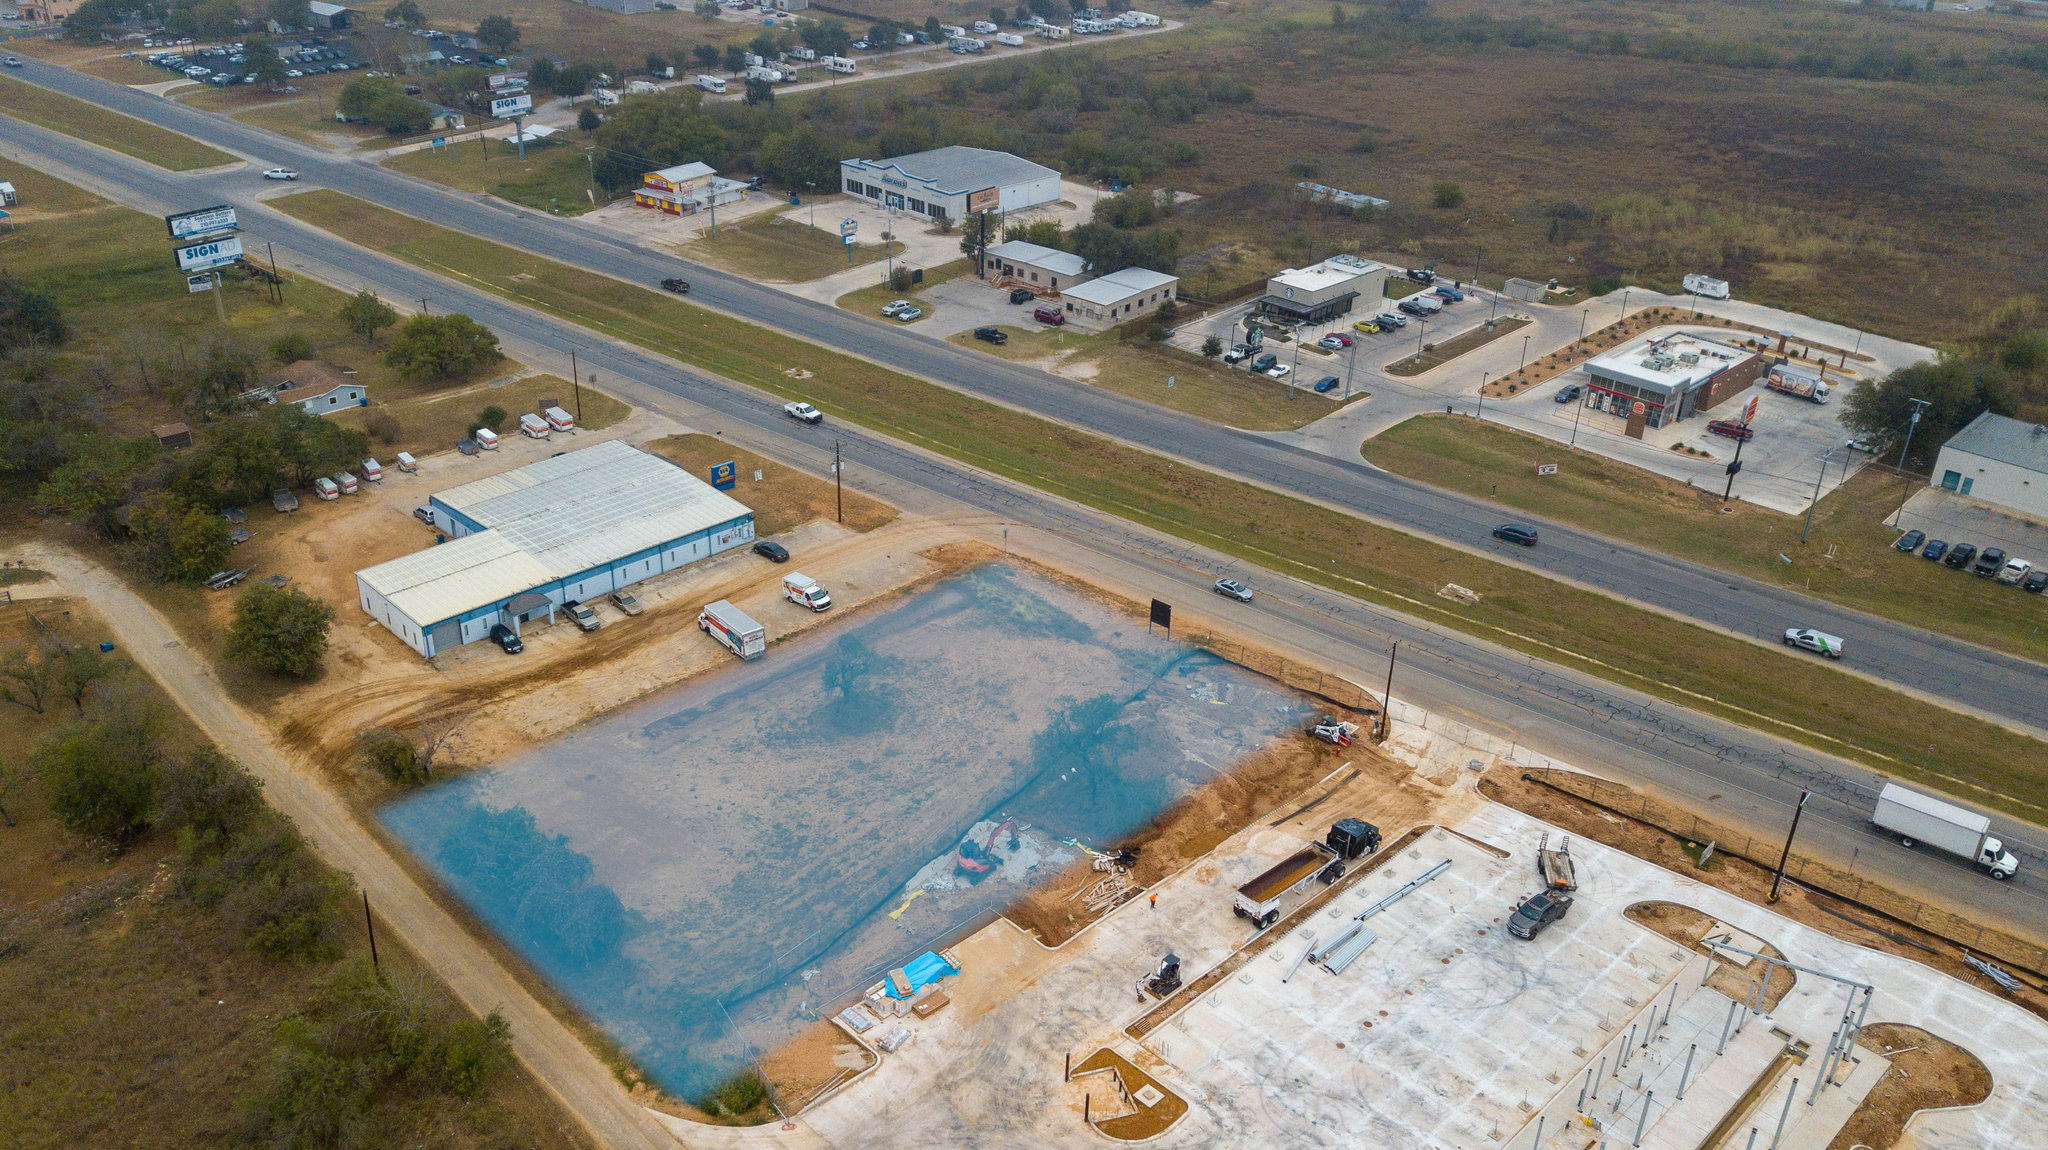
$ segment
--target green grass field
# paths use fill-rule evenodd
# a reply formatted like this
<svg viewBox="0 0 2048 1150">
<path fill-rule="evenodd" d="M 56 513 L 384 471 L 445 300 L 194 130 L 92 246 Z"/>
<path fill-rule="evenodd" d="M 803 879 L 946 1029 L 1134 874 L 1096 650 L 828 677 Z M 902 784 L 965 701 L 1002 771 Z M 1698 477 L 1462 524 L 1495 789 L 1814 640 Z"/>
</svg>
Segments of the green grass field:
<svg viewBox="0 0 2048 1150">
<path fill-rule="evenodd" d="M 678 255 L 767 282 L 809 282 L 852 267 L 877 262 L 904 250 L 897 240 L 884 245 L 855 244 L 850 263 L 845 246 L 834 236 L 807 225 L 802 219 L 785 218 L 779 211 L 758 214 L 679 248 Z"/>
<path fill-rule="evenodd" d="M 483 142 L 471 139 L 438 149 L 424 149 L 393 156 L 384 162 L 393 169 L 471 192 L 483 192 L 543 211 L 577 216 L 609 201 L 601 189 L 592 192 L 588 162 L 584 152 L 566 143 L 528 144 L 526 162 L 519 161 L 516 145 L 503 141 Z"/>
<path fill-rule="evenodd" d="M 175 172 L 235 163 L 239 158 L 187 137 L 83 101 L 19 81 L 0 77 L 0 113 L 131 156 Z"/>
<path fill-rule="evenodd" d="M 1305 354 L 1292 391 L 1286 382 L 1225 365 L 1175 348 L 1133 342 L 1112 346 L 1099 357 L 1093 385 L 1230 426 L 1254 430 L 1292 430 L 1334 413 L 1341 407 L 1335 392 L 1328 397 L 1313 392 L 1313 385 L 1325 374 L 1343 375 L 1341 364 L 1318 364 Z"/>
<path fill-rule="evenodd" d="M 1712 494 L 1586 451 L 1565 452 L 1553 442 L 1468 418 L 1431 415 L 1408 420 L 1366 443 L 1363 455 L 1374 464 L 1440 488 L 1460 491 L 1764 582 L 1787 586 L 1829 601 L 2033 659 L 2048 660 L 2048 601 L 1987 579 L 1975 579 L 1891 548 L 1897 534 L 1881 522 L 1898 508 L 1903 484 L 1882 467 L 1867 467 L 1817 505 L 1808 542 L 1798 545 L 1803 520 L 1743 502 L 1723 506 Z M 1535 457 L 1560 461 L 1558 475 L 1537 478 L 1528 463 Z"/>
<path fill-rule="evenodd" d="M 2048 817 L 2048 782 L 2034 766 L 2048 758 L 2048 745 L 1827 667 L 1602 596 L 972 397 L 632 285 L 438 227 L 337 193 L 319 190 L 271 201 L 297 218 L 366 241 L 398 258 L 603 333 L 682 360 L 971 464 L 1286 574 L 1306 579 L 1540 657 L 1970 797 L 2031 820 Z M 1447 581 L 1476 590 L 1479 602 L 1468 605 L 1436 594 Z"/>
</svg>

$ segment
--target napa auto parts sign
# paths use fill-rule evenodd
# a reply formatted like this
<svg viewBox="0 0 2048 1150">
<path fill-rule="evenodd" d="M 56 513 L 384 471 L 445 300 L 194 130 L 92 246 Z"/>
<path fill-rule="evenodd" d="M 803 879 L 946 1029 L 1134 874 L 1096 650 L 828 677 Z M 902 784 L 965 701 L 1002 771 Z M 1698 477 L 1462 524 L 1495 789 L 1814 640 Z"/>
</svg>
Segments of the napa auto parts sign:
<svg viewBox="0 0 2048 1150">
<path fill-rule="evenodd" d="M 164 217 L 170 237 L 175 240 L 185 240 L 214 233 L 238 230 L 237 212 L 232 206 L 220 205 L 212 207 L 179 213 Z"/>
</svg>

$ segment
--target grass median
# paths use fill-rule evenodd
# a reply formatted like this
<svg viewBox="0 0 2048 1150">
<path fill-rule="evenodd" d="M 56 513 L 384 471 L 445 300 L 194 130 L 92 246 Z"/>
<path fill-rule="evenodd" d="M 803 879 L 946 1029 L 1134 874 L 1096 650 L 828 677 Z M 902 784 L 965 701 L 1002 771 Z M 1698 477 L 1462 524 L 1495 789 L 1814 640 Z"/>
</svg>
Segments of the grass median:
<svg viewBox="0 0 2048 1150">
<path fill-rule="evenodd" d="M 92 143 L 173 171 L 183 171 L 234 163 L 239 158 L 183 135 L 107 109 L 27 83 L 0 77 L 0 113 Z"/>
<path fill-rule="evenodd" d="M 2024 657 L 2048 661 L 2048 601 L 1992 580 L 1975 578 L 1891 548 L 1897 534 L 1882 522 L 1899 506 L 1905 484 L 1883 468 L 1869 466 L 1818 502 L 1807 543 L 1799 544 L 1802 519 L 1741 501 L 1724 507 L 1714 495 L 1641 469 L 1583 451 L 1566 452 L 1555 442 L 1461 416 L 1430 415 L 1410 419 L 1365 443 L 1363 455 L 1374 464 L 1433 486 L 1470 494 L 1726 571 Z M 1558 475 L 1536 477 L 1532 460 L 1558 461 Z"/>
<path fill-rule="evenodd" d="M 2033 739 L 1825 666 L 1416 537 L 983 400 L 629 284 L 421 221 L 324 190 L 271 201 L 271 206 L 438 274 L 789 399 L 812 401 L 828 414 L 1276 571 L 1302 578 L 1484 639 L 1986 803 L 2034 821 L 2048 822 L 2047 746 Z M 1449 582 L 1474 590 L 1478 601 L 1466 604 L 1437 594 Z"/>
</svg>

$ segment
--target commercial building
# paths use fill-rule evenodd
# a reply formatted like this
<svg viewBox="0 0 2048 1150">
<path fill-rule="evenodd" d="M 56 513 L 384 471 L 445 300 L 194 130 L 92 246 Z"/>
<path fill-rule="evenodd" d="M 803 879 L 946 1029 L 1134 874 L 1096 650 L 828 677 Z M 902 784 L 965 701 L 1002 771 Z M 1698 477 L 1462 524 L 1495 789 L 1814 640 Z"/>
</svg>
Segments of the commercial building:
<svg viewBox="0 0 2048 1150">
<path fill-rule="evenodd" d="M 492 626 L 502 623 L 516 631 L 522 622 L 552 616 L 566 602 L 593 599 L 646 578 L 752 542 L 754 517 L 746 507 L 671 463 L 614 440 L 436 493 L 428 503 L 436 527 L 450 537 L 446 543 L 357 572 L 360 607 L 426 658 L 487 637 Z"/>
<path fill-rule="evenodd" d="M 634 191 L 635 205 L 654 208 L 676 215 L 692 214 L 704 209 L 736 202 L 744 198 L 748 186 L 743 182 L 721 177 L 707 164 L 695 162 L 644 174 L 642 187 Z"/>
<path fill-rule="evenodd" d="M 621 14 L 643 14 L 655 11 L 657 6 L 656 0 L 574 0 L 595 8 Z"/>
<path fill-rule="evenodd" d="M 1067 290 L 1089 278 L 1085 261 L 1078 255 L 1022 241 L 1012 240 L 987 248 L 983 271 L 985 279 L 998 282 L 1006 280 L 1048 294 Z"/>
<path fill-rule="evenodd" d="M 973 214 L 996 209 L 1006 213 L 1059 201 L 1059 172 L 1005 152 L 961 146 L 951 146 L 884 160 L 848 159 L 841 163 L 842 188 L 847 194 L 864 198 L 877 207 L 898 209 L 937 219 L 962 220 Z"/>
<path fill-rule="evenodd" d="M 349 26 L 349 21 L 352 10 L 342 5 L 326 2 L 322 0 L 310 0 L 306 6 L 308 13 L 307 22 L 310 27 L 323 30 L 346 30 Z"/>
<path fill-rule="evenodd" d="M 17 8 L 22 18 L 31 23 L 53 23 L 66 21 L 84 0 L 18 0 Z"/>
<path fill-rule="evenodd" d="M 1758 382 L 1770 365 L 1760 353 L 1696 335 L 1676 333 L 1624 345 L 1588 360 L 1584 369 L 1590 378 L 1584 401 L 1589 408 L 1627 418 L 1635 401 L 1645 403 L 1645 427 L 1657 428 L 1716 406 Z"/>
<path fill-rule="evenodd" d="M 1269 279 L 1267 291 L 1254 308 L 1257 313 L 1288 324 L 1319 325 L 1358 309 L 1371 313 L 1378 311 L 1383 301 L 1387 269 L 1377 262 L 1341 253 L 1306 269 L 1286 269 Z"/>
<path fill-rule="evenodd" d="M 1986 411 L 1941 446 L 1932 479 L 1947 490 L 2044 522 L 2048 522 L 2048 426 L 2015 420 Z"/>
<path fill-rule="evenodd" d="M 1178 277 L 1142 268 L 1130 268 L 1104 276 L 1097 277 L 1063 291 L 1063 310 L 1069 325 L 1083 331 L 1099 332 L 1157 310 L 1163 304 L 1175 298 Z"/>
</svg>

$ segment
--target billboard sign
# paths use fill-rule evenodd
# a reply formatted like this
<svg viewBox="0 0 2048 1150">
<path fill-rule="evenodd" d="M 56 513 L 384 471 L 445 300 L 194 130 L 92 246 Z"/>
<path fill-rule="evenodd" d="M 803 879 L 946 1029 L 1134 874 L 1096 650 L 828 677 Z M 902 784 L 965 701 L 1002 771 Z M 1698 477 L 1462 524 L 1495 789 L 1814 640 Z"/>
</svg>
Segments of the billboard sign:
<svg viewBox="0 0 2048 1150">
<path fill-rule="evenodd" d="M 841 236 L 849 236 L 853 235 L 857 232 L 858 224 L 857 220 L 851 217 L 847 217 L 842 220 L 839 228 Z"/>
<path fill-rule="evenodd" d="M 188 293 L 195 293 L 213 290 L 215 275 L 211 272 L 206 273 L 194 274 L 186 276 Z"/>
<path fill-rule="evenodd" d="M 238 226 L 236 211 L 232 206 L 221 205 L 164 216 L 170 238 L 177 240 L 187 240 L 213 233 L 236 230 Z"/>
<path fill-rule="evenodd" d="M 713 487 L 718 490 L 731 490 L 735 488 L 737 482 L 736 471 L 736 460 L 713 465 L 710 470 L 710 479 Z"/>
<path fill-rule="evenodd" d="M 529 75 L 523 71 L 508 72 L 493 74 L 488 77 L 489 90 L 496 92 L 511 88 L 525 87 Z"/>
<path fill-rule="evenodd" d="M 1558 473 L 1558 465 L 1554 464 L 1538 463 L 1534 465 L 1535 469 L 1535 473 L 1538 477 L 1553 476 Z"/>
<path fill-rule="evenodd" d="M 966 213 L 972 215 L 996 209 L 999 205 L 1000 189 L 991 188 L 969 194 L 966 204 Z"/>
<path fill-rule="evenodd" d="M 494 96 L 490 104 L 490 113 L 493 118 L 504 119 L 529 113 L 532 107 L 531 97 L 528 93 L 521 92 L 517 94 Z"/>
<path fill-rule="evenodd" d="M 184 245 L 176 249 L 179 270 L 189 273 L 207 271 L 232 264 L 244 255 L 241 240 L 237 237 L 231 236 Z"/>
<path fill-rule="evenodd" d="M 1150 606 L 1149 624 L 1166 627 L 1170 632 L 1172 617 L 1172 609 L 1169 603 L 1156 599 L 1152 599 Z"/>
</svg>

